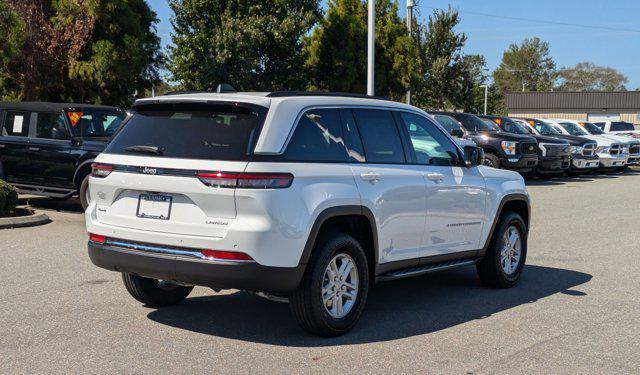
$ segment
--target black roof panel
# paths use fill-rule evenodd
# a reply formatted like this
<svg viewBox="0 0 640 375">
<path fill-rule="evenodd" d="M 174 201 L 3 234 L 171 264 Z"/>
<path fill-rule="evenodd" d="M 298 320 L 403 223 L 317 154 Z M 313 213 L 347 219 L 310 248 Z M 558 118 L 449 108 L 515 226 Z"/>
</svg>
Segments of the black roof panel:
<svg viewBox="0 0 640 375">
<path fill-rule="evenodd" d="M 0 102 L 0 110 L 6 109 L 30 111 L 59 111 L 69 109 L 76 109 L 80 108 L 85 109 L 102 109 L 121 110 L 119 107 L 107 106 L 89 104 L 73 103 L 63 103 L 41 102 Z"/>
</svg>

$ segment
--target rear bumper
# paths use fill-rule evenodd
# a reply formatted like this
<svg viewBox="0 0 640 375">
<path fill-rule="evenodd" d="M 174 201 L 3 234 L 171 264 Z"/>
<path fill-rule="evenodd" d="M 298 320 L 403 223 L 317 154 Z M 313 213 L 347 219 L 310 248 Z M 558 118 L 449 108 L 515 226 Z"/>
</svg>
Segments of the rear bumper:
<svg viewBox="0 0 640 375">
<path fill-rule="evenodd" d="M 571 162 L 571 158 L 568 156 L 551 156 L 547 157 L 543 157 L 539 159 L 538 166 L 537 168 L 539 172 L 546 173 L 562 173 L 570 167 Z"/>
<path fill-rule="evenodd" d="M 296 267 L 272 267 L 259 265 L 258 263 L 218 262 L 188 258 L 174 255 L 159 254 L 121 248 L 88 241 L 88 253 L 93 264 L 99 267 L 113 271 L 135 274 L 144 277 L 174 281 L 185 284 L 205 286 L 222 289 L 236 289 L 277 293 L 283 293 L 290 292 L 296 289 L 304 273 L 305 265 L 301 264 Z"/>
<path fill-rule="evenodd" d="M 535 155 L 519 156 L 505 157 L 501 157 L 501 166 L 502 168 L 520 172 L 527 172 L 533 170 L 538 164 L 538 157 Z"/>
</svg>

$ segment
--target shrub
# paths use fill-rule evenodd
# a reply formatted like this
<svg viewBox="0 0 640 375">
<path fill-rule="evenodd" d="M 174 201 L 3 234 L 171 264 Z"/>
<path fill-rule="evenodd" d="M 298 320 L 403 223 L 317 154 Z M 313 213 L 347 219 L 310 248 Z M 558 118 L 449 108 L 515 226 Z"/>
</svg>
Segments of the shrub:
<svg viewBox="0 0 640 375">
<path fill-rule="evenodd" d="M 14 187 L 2 180 L 0 180 L 0 217 L 1 217 L 10 213 L 13 211 L 18 203 L 18 196 L 17 192 Z"/>
</svg>

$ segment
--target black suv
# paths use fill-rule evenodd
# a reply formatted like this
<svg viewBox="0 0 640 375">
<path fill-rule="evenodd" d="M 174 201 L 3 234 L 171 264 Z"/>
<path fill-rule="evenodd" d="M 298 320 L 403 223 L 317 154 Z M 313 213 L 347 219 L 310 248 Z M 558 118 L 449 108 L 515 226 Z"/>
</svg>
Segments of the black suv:
<svg viewBox="0 0 640 375">
<path fill-rule="evenodd" d="M 532 136 L 538 141 L 538 165 L 533 172 L 543 174 L 556 174 L 563 173 L 570 167 L 571 161 L 571 148 L 569 142 L 553 137 L 534 134 L 525 126 L 507 117 L 483 115 L 485 116 L 478 116 L 483 119 L 491 121 L 498 126 L 504 131 L 509 133 Z"/>
<path fill-rule="evenodd" d="M 523 173 L 532 171 L 538 165 L 538 144 L 534 137 L 503 132 L 497 125 L 492 125 L 472 114 L 453 112 L 430 112 L 436 119 L 442 125 L 454 136 L 473 140 L 485 153 L 484 164 L 492 167 L 512 170 Z M 457 130 L 451 128 L 451 124 L 444 124 L 451 121 L 445 117 L 455 118 L 463 128 Z"/>
<path fill-rule="evenodd" d="M 128 114 L 124 111 L 114 107 L 80 104 L 68 104 L 37 102 L 24 102 L 20 103 L 0 102 L 0 177 L 15 186 L 19 192 L 65 199 L 78 194 L 84 209 L 88 203 L 87 195 L 88 179 L 93 159 L 105 148 L 110 138 L 119 127 Z"/>
</svg>

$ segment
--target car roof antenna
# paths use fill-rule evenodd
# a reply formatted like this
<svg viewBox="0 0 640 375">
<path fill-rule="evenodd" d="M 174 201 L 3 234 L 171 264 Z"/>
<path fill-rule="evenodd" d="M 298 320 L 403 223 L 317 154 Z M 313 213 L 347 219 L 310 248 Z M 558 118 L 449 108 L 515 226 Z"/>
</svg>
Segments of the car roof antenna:
<svg viewBox="0 0 640 375">
<path fill-rule="evenodd" d="M 218 85 L 216 89 L 216 93 L 236 93 L 237 91 L 234 87 L 230 85 L 225 83 L 222 83 Z"/>
</svg>

